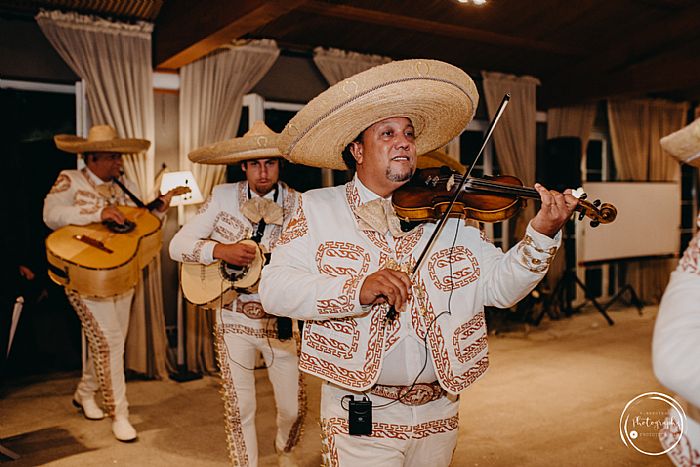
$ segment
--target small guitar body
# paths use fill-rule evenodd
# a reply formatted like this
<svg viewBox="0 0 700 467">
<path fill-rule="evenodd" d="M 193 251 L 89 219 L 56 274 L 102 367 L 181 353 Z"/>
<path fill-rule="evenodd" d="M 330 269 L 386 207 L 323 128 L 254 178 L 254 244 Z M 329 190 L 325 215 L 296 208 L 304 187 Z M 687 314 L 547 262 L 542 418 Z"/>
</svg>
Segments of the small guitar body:
<svg viewBox="0 0 700 467">
<path fill-rule="evenodd" d="M 238 293 L 256 293 L 262 269 L 266 262 L 267 256 L 263 246 L 248 239 L 241 242 L 256 247 L 256 254 L 252 263 L 244 268 L 239 268 L 220 261 L 216 261 L 209 265 L 205 265 L 197 263 L 182 263 L 180 267 L 180 281 L 184 297 L 191 303 L 206 308 L 215 308 L 230 303 L 237 298 Z"/>
<path fill-rule="evenodd" d="M 133 225 L 130 231 L 117 234 L 102 223 L 95 223 L 83 226 L 69 225 L 56 230 L 48 236 L 45 242 L 49 267 L 49 277 L 58 284 L 84 295 L 106 298 L 123 293 L 134 287 L 139 281 L 140 271 L 158 255 L 162 246 L 161 221 L 147 209 L 120 205 L 119 209 Z"/>
</svg>

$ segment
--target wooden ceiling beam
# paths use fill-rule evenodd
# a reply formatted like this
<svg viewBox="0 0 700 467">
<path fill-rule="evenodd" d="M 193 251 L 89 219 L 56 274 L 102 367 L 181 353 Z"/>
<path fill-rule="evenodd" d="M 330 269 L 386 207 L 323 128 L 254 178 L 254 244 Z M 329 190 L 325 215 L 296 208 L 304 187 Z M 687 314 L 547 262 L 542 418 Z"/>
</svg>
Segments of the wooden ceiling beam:
<svg viewBox="0 0 700 467">
<path fill-rule="evenodd" d="M 678 49 L 687 48 L 687 44 L 700 38 L 700 33 L 697 28 L 697 19 L 700 15 L 700 3 L 683 10 L 667 20 L 655 23 L 653 28 L 642 30 L 613 46 L 599 52 L 552 77 L 543 79 L 542 92 L 542 103 L 548 107 L 565 105 L 572 102 L 578 96 L 585 96 L 587 100 L 599 99 L 617 95 L 631 95 L 665 91 L 673 89 L 674 85 L 683 86 L 688 82 L 697 81 L 697 76 L 686 72 L 683 66 L 675 65 L 686 61 L 680 56 L 676 57 Z M 675 70 L 680 76 L 675 75 L 669 70 Z"/>
<path fill-rule="evenodd" d="M 468 27 L 428 20 L 402 15 L 338 4 L 327 3 L 316 0 L 309 0 L 299 7 L 300 11 L 317 15 L 356 21 L 412 31 L 437 36 L 443 36 L 463 40 L 467 40 L 485 44 L 523 49 L 533 50 L 567 56 L 585 56 L 585 51 L 578 48 L 531 39 L 506 35 Z"/>
<path fill-rule="evenodd" d="M 303 4 L 306 0 L 246 0 L 233 2 L 213 0 L 199 0 L 195 2 L 188 0 L 172 0 L 165 3 L 154 32 L 154 59 L 157 69 L 175 70 L 208 54 L 219 47 L 245 35 L 288 13 Z"/>
</svg>

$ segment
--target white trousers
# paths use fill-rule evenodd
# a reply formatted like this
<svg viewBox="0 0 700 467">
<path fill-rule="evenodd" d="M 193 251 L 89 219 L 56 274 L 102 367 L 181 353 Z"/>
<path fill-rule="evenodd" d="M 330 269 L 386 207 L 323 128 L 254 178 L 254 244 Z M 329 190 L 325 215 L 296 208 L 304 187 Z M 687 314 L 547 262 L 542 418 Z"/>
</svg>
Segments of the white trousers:
<svg viewBox="0 0 700 467">
<path fill-rule="evenodd" d="M 128 292 L 111 298 L 101 299 L 82 296 L 73 291 L 66 291 L 68 298 L 81 320 L 83 329 L 88 342 L 88 356 L 77 391 L 80 398 L 92 398 L 98 390 L 102 391 L 104 409 L 111 417 L 128 417 L 128 407 L 124 371 L 124 348 L 129 322 L 131 303 L 134 293 L 133 289 Z"/>
<path fill-rule="evenodd" d="M 458 398 L 453 396 L 444 396 L 439 399 L 422 405 L 410 406 L 368 393 L 368 396 L 372 402 L 372 435 L 350 435 L 348 429 L 348 401 L 344 397 L 351 394 L 356 401 L 364 398 L 362 393 L 350 391 L 327 382 L 322 385 L 321 406 L 321 423 L 323 443 L 322 449 L 324 465 L 345 467 L 372 466 L 413 466 L 417 467 L 430 466 L 449 466 L 456 443 L 458 432 Z"/>
<path fill-rule="evenodd" d="M 240 316 L 234 316 L 234 311 L 218 310 L 216 336 L 217 354 L 221 372 L 225 410 L 225 425 L 230 458 L 234 465 L 247 466 L 258 466 L 258 450 L 255 424 L 256 396 L 254 367 L 257 350 L 261 352 L 268 370 L 268 376 L 272 385 L 277 411 L 277 432 L 275 438 L 275 447 L 278 452 L 289 452 L 300 441 L 306 410 L 306 397 L 304 389 L 303 379 L 298 369 L 297 343 L 295 338 L 282 341 L 276 338 L 276 318 L 264 318 L 256 323 L 267 322 L 265 326 L 256 328 L 240 325 Z"/>
</svg>

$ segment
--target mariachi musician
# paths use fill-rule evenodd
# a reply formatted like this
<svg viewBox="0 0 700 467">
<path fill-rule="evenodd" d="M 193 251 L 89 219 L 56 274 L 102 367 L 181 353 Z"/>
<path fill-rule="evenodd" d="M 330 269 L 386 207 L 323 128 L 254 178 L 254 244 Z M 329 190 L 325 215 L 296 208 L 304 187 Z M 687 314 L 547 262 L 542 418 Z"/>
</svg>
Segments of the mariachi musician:
<svg viewBox="0 0 700 467">
<path fill-rule="evenodd" d="M 282 155 L 277 148 L 279 135 L 271 130 L 260 120 L 242 137 L 228 140 L 195 150 L 188 156 L 193 162 L 209 164 L 241 164 L 246 180 L 236 183 L 218 185 L 196 215 L 174 236 L 170 244 L 170 255 L 175 261 L 210 265 L 219 260 L 234 268 L 245 268 L 255 259 L 257 247 L 267 252 L 275 248 L 283 229 L 287 225 L 298 205 L 299 194 L 279 180 Z M 274 443 L 280 465 L 297 465 L 293 449 L 300 440 L 306 409 L 304 386 L 298 368 L 297 343 L 291 320 L 270 315 L 262 306 L 255 287 L 241 292 L 230 304 L 222 297 L 216 305 L 216 346 L 222 382 L 225 413 L 225 426 L 230 457 L 234 465 L 256 466 L 258 459 L 255 419 L 256 406 L 254 369 L 257 352 L 261 352 L 267 367 L 277 406 L 277 432 Z M 250 244 L 251 237 L 260 247 Z"/>
<path fill-rule="evenodd" d="M 690 241 L 676 269 L 672 274 L 661 301 L 653 335 L 653 369 L 659 381 L 674 392 L 684 408 L 687 418 L 684 431 L 679 440 L 679 434 L 665 429 L 661 434 L 662 444 L 669 450 L 667 454 L 676 466 L 700 466 L 700 363 L 700 296 L 700 231 Z M 662 148 L 678 161 L 700 168 L 700 118 L 689 125 L 661 139 Z M 700 228 L 700 215 L 697 222 Z"/>
<path fill-rule="evenodd" d="M 524 239 L 504 254 L 477 229 L 458 219 L 450 219 L 412 282 L 409 275 L 436 224 L 427 222 L 405 232 L 391 206 L 392 194 L 412 178 L 419 155 L 443 146 L 463 131 L 477 109 L 478 95 L 474 83 L 464 72 L 448 64 L 432 60 L 404 60 L 381 65 L 337 83 L 310 102 L 289 123 L 282 133 L 281 149 L 293 162 L 334 169 L 355 168 L 356 174 L 347 185 L 305 192 L 298 210 L 272 254 L 271 263 L 261 272 L 260 295 L 264 307 L 284 316 L 305 320 L 299 368 L 324 380 L 321 399 L 321 419 L 325 465 L 365 465 L 448 466 L 458 437 L 458 394 L 479 378 L 488 368 L 487 341 L 484 306 L 509 307 L 527 294 L 543 277 L 560 241 L 559 231 L 576 207 L 576 198 L 537 186 L 543 205 L 528 227 Z"/>
<path fill-rule="evenodd" d="M 134 199 L 140 199 L 139 189 L 133 182 L 122 175 L 123 163 L 123 154 L 137 154 L 148 149 L 150 142 L 143 139 L 119 138 L 115 130 L 109 125 L 98 125 L 90 128 L 87 139 L 72 135 L 56 135 L 54 139 L 58 148 L 69 153 L 81 154 L 86 166 L 80 170 L 62 170 L 44 201 L 43 218 L 48 227 L 55 230 L 68 225 L 84 225 L 100 222 L 108 222 L 115 226 L 123 226 L 129 221 L 117 206 L 136 206 Z M 109 298 L 99 298 L 83 295 L 66 287 L 66 294 L 79 317 L 89 345 L 88 357 L 83 369 L 82 378 L 73 397 L 73 404 L 82 410 L 84 417 L 90 420 L 100 420 L 106 416 L 95 400 L 95 393 L 101 389 L 103 406 L 109 416 L 113 417 L 112 430 L 116 439 L 125 442 L 136 440 L 137 433 L 129 421 L 124 371 L 124 346 L 128 328 L 133 289 Z M 155 214 L 162 218 L 168 208 L 173 194 L 169 193 L 159 197 Z"/>
</svg>

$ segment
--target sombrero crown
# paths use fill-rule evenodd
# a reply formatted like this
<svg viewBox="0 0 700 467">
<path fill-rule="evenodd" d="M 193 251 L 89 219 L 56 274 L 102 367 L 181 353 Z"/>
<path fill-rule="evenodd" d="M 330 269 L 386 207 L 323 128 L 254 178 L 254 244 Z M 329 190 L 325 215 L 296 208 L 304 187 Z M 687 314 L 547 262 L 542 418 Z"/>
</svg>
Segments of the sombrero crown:
<svg viewBox="0 0 700 467">
<path fill-rule="evenodd" d="M 55 144 L 61 150 L 72 153 L 112 152 L 119 153 L 138 153 L 146 150 L 150 147 L 150 142 L 144 139 L 128 138 L 119 138 L 115 129 L 108 125 L 96 125 L 90 128 L 87 139 L 75 135 L 59 134 L 54 137 Z"/>
<path fill-rule="evenodd" d="M 700 167 L 700 117 L 695 121 L 683 128 L 662 138 L 660 141 L 662 148 L 668 152 L 672 156 L 682 162 L 692 165 L 696 167 Z"/>
<path fill-rule="evenodd" d="M 242 137 L 226 140 L 196 149 L 190 152 L 188 156 L 192 162 L 203 164 L 232 164 L 246 160 L 264 158 L 283 157 L 278 147 L 280 136 L 259 120 L 254 123 L 249 131 Z"/>
<path fill-rule="evenodd" d="M 342 150 L 363 131 L 373 124 L 386 118 L 400 116 L 410 118 L 415 129 L 417 154 L 423 154 L 442 146 L 461 133 L 472 118 L 478 103 L 478 93 L 474 83 L 468 75 L 458 68 L 440 61 L 417 59 L 392 62 L 372 68 L 337 83 L 312 100 L 292 118 L 282 132 L 280 138 L 280 150 L 293 162 L 322 168 L 347 169 L 342 158 Z"/>
</svg>

